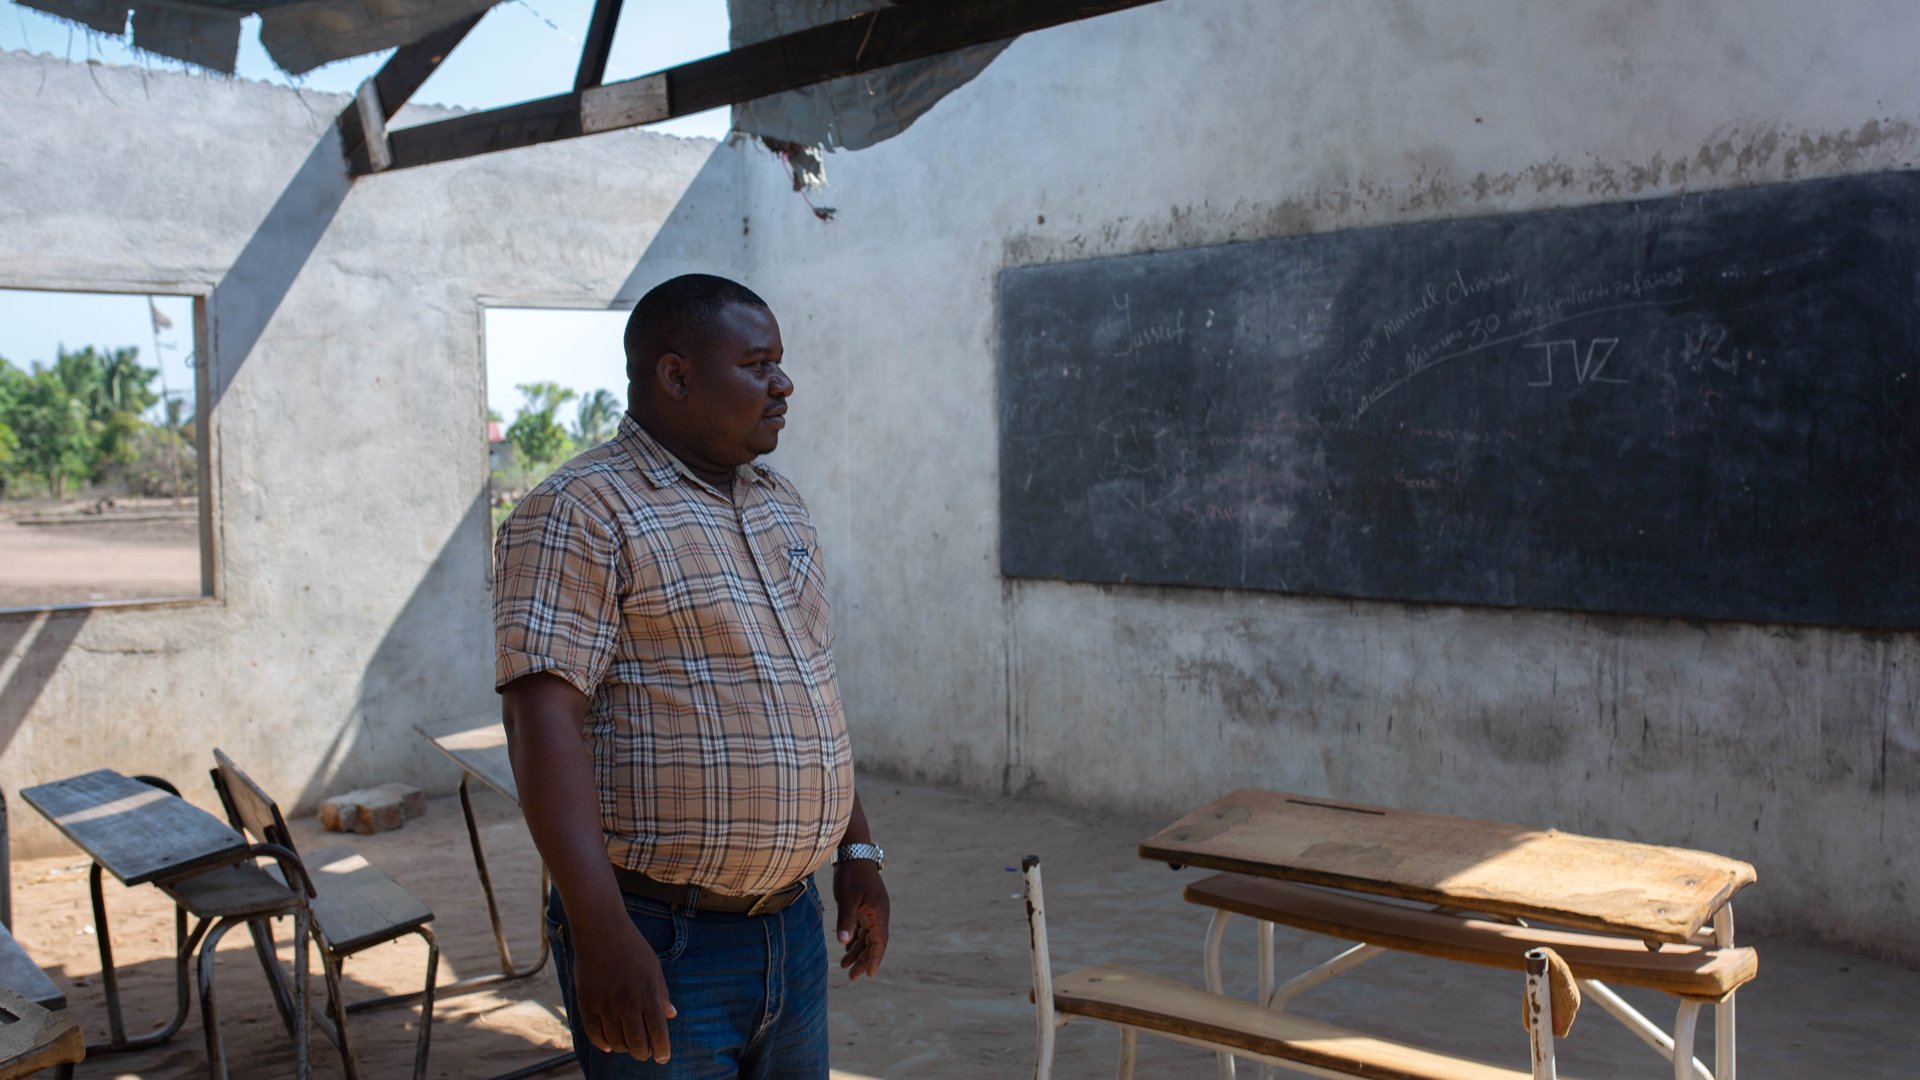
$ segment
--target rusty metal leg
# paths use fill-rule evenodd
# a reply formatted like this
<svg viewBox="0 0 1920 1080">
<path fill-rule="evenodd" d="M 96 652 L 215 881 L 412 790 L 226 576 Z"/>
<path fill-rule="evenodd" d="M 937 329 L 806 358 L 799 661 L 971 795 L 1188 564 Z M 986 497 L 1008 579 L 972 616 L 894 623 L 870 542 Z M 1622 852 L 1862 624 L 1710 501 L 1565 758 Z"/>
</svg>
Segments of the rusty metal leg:
<svg viewBox="0 0 1920 1080">
<path fill-rule="evenodd" d="M 347 1024 L 347 1009 L 341 984 L 341 958 L 334 955 L 323 942 L 321 949 L 323 967 L 328 988 L 329 1006 L 334 1028 L 334 1040 L 342 1058 L 343 1067 L 347 1080 L 358 1080 L 357 1063 L 351 1048 Z"/>
<path fill-rule="evenodd" d="M 470 785 L 471 773 L 463 773 L 459 794 L 475 868 L 480 883 L 499 962 L 499 971 L 459 979 L 436 988 L 436 994 L 446 996 L 533 976 L 542 970 L 550 958 L 550 946 L 545 933 L 543 915 L 549 882 L 547 871 L 542 863 L 540 883 L 540 903 L 536 905 L 538 956 L 533 964 L 525 968 L 515 967 L 505 932 L 504 920 L 495 893 L 472 805 Z M 347 1006 L 347 1011 L 353 1013 L 415 1002 L 424 996 L 423 990 L 381 996 L 355 1002 Z"/>
<path fill-rule="evenodd" d="M 189 935 L 187 911 L 175 905 L 176 945 L 175 955 L 176 1011 L 167 1023 L 151 1032 L 130 1038 L 126 1034 L 112 953 L 102 885 L 101 868 L 96 863 L 90 871 L 90 890 L 94 913 L 97 942 L 102 962 L 102 980 L 109 1018 L 109 1040 L 87 1044 L 86 1051 L 91 1055 L 144 1049 L 163 1044 L 175 1036 L 184 1025 L 191 1006 L 192 954 L 201 937 L 210 926 L 203 919 Z"/>
<path fill-rule="evenodd" d="M 470 791 L 471 773 L 463 773 L 459 794 L 477 874 L 480 881 L 500 962 L 500 975 L 506 979 L 517 979 L 531 976 L 543 968 L 549 957 L 549 946 L 544 930 L 544 922 L 537 920 L 536 933 L 539 955 L 535 963 L 524 969 L 516 968 L 505 936 L 504 923 L 491 879 L 472 806 Z M 548 875 L 542 863 L 539 893 L 540 903 L 536 905 L 536 914 L 544 910 L 548 887 Z M 469 981 L 463 980 L 453 986 L 467 985 Z"/>
<path fill-rule="evenodd" d="M 228 1073 L 219 1029 L 213 979 L 216 950 L 219 940 L 232 925 L 231 921 L 221 920 L 214 924 L 200 951 L 198 968 L 202 1016 L 206 1042 L 209 1074 L 215 1080 L 226 1080 Z"/>
<path fill-rule="evenodd" d="M 1525 1012 L 1530 1043 L 1531 1073 L 1533 1080 L 1556 1080 L 1557 1075 L 1548 956 L 1545 949 L 1535 949 L 1525 953 Z"/>
<path fill-rule="evenodd" d="M 439 958 L 437 944 L 430 930 L 423 926 L 414 931 L 427 942 L 428 954 L 424 983 L 425 990 L 422 999 L 414 1071 L 414 1080 L 425 1080 L 433 1019 L 434 994 Z"/>
<path fill-rule="evenodd" d="M 98 950 L 101 962 L 102 979 L 109 1024 L 109 1039 L 105 1048 L 117 1047 L 126 1043 L 124 1024 L 118 990 L 117 975 L 114 965 L 103 892 L 103 871 L 99 863 L 95 862 L 90 865 L 89 884 Z"/>
<path fill-rule="evenodd" d="M 463 772 L 459 793 L 465 823 L 476 870 L 480 882 L 499 959 L 501 974 L 510 975 L 514 970 L 511 954 L 505 935 L 503 923 L 492 883 L 472 806 L 470 790 L 471 773 Z"/>
<path fill-rule="evenodd" d="M 309 945 L 312 921 L 310 911 L 304 904 L 293 912 L 294 928 L 294 971 L 292 991 L 290 995 L 293 1014 L 293 1032 L 297 1080 L 311 1080 L 312 1071 L 309 1015 L 308 1011 L 309 977 Z M 275 975 L 279 971 L 276 962 Z"/>
</svg>

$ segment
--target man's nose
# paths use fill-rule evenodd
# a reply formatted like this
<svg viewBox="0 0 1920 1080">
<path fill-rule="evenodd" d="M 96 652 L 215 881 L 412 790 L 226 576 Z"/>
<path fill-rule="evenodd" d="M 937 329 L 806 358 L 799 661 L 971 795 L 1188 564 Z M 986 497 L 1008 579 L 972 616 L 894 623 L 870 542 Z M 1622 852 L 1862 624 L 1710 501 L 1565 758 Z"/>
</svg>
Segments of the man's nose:
<svg viewBox="0 0 1920 1080">
<path fill-rule="evenodd" d="M 790 396 L 794 389 L 794 383 L 782 367 L 776 366 L 774 370 L 774 377 L 769 386 L 769 392 L 772 396 L 783 398 Z"/>
</svg>

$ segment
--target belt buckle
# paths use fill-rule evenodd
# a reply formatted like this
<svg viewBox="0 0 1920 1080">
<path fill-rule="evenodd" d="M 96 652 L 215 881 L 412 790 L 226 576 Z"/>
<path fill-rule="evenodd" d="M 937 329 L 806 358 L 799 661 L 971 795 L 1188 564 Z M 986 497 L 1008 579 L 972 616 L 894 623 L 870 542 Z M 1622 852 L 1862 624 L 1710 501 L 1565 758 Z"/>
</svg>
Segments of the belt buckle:
<svg viewBox="0 0 1920 1080">
<path fill-rule="evenodd" d="M 785 889 L 762 896 L 745 913 L 752 916 L 776 913 L 789 905 L 804 890 L 806 882 L 803 880 Z"/>
</svg>

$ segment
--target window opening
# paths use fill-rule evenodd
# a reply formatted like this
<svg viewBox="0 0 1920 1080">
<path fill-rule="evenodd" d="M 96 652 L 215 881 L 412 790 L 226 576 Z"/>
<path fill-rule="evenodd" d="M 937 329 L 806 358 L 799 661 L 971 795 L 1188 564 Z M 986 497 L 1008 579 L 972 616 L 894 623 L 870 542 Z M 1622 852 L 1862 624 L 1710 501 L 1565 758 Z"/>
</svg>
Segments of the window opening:
<svg viewBox="0 0 1920 1080">
<path fill-rule="evenodd" d="M 507 308 L 484 309 L 490 490 L 493 528 L 497 528 L 521 497 L 556 467 L 581 451 L 613 438 L 626 407 L 626 373 L 622 341 L 627 311 Z"/>
<path fill-rule="evenodd" d="M 179 295 L 86 293 L 0 289 L 0 610 L 201 597 L 210 593 L 202 497 L 205 426 L 201 410 L 197 298 Z"/>
</svg>

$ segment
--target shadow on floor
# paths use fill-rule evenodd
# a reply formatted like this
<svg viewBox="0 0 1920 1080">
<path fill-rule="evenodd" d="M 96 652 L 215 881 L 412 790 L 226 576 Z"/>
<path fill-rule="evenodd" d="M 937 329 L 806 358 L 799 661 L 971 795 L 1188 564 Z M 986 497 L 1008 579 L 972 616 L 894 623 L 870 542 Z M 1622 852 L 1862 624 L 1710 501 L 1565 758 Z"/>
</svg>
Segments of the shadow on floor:
<svg viewBox="0 0 1920 1080">
<path fill-rule="evenodd" d="M 1181 887 L 1199 871 L 1174 872 L 1137 858 L 1135 845 L 1167 822 L 982 797 L 862 773 L 859 790 L 876 835 L 890 851 L 886 878 L 893 900 L 892 940 L 879 978 L 851 983 L 830 973 L 829 1012 L 833 1065 L 848 1076 L 892 1080 L 993 1080 L 1031 1075 L 1034 1034 L 1018 859 L 1031 852 L 1046 858 L 1051 945 L 1056 972 L 1112 961 L 1197 985 L 1208 913 L 1180 900 Z M 1920 1074 L 1920 1053 L 1907 1038 L 1920 972 L 1828 949 L 1783 942 L 1743 927 L 1742 939 L 1760 950 L 1760 976 L 1740 997 L 1740 1064 L 1747 1075 L 1785 1080 L 1904 1080 Z M 1297 1011 L 1338 1024 L 1524 1070 L 1528 1054 L 1519 1019 L 1522 981 L 1516 973 L 1388 955 L 1300 998 Z M 447 980 L 498 966 L 455 799 L 435 799 L 427 816 L 394 833 L 349 839 L 361 851 L 434 909 Z M 542 1058 L 567 1038 L 550 969 L 533 978 L 437 1005 L 432 1075 L 470 1080 Z M 15 863 L 15 934 L 75 1000 L 76 1018 L 92 1033 L 103 1024 L 83 862 L 70 855 Z M 133 1025 L 152 1023 L 170 1001 L 170 910 L 156 890 L 108 887 L 108 897 Z M 235 1078 L 286 1076 L 285 1041 L 244 934 L 229 934 L 218 983 Z M 533 957 L 538 864 L 517 813 L 504 800 L 476 797 L 480 823 L 517 959 Z M 1590 1080 L 1671 1075 L 1652 1051 L 1590 1004 L 1560 1051 L 1565 1073 Z M 368 1080 L 406 1076 L 411 1058 L 414 1011 L 397 1009 L 353 1017 L 358 1056 Z M 191 1027 L 163 1051 L 100 1058 L 81 1067 L 81 1077 L 204 1077 L 199 1029 Z M 1110 1026 L 1077 1021 L 1060 1031 L 1056 1078 L 1112 1076 L 1118 1040 Z M 349 961 L 346 974 L 362 994 L 417 985 L 423 955 L 412 943 L 380 947 Z M 1138 1076 L 1183 1079 L 1215 1075 L 1211 1054 L 1196 1048 L 1143 1036 Z M 1283 929 L 1276 934 L 1281 972 L 1302 970 L 1341 949 L 1339 943 Z M 1227 989 L 1248 996 L 1254 983 L 1251 927 L 1237 919 L 1227 938 Z M 1624 994 L 1664 1025 L 1673 1015 L 1662 996 L 1628 990 Z M 311 849 L 329 841 L 306 818 L 293 824 L 298 842 Z M 338 1057 L 323 1045 L 315 1053 L 316 1076 L 339 1077 Z M 1703 1014 L 1699 1051 L 1711 1050 L 1711 1018 Z"/>
</svg>

